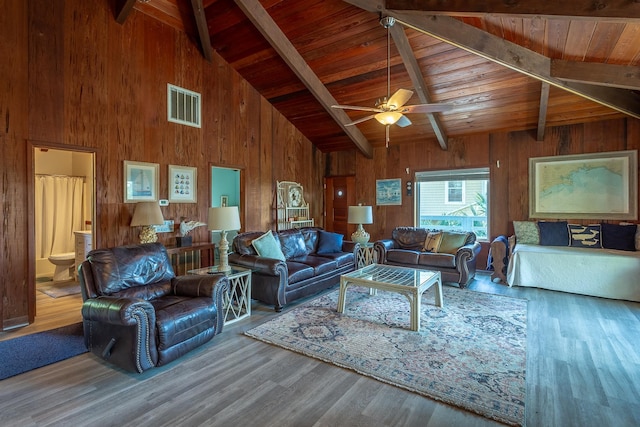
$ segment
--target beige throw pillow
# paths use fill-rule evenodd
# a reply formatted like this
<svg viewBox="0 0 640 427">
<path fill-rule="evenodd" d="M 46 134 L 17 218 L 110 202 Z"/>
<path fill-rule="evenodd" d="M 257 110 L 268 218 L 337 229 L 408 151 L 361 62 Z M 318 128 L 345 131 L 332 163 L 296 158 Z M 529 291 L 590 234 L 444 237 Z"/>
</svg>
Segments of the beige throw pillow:
<svg viewBox="0 0 640 427">
<path fill-rule="evenodd" d="M 443 236 L 443 232 L 428 232 L 427 236 L 424 243 L 424 251 L 436 253 L 439 249 Z"/>
<path fill-rule="evenodd" d="M 443 234 L 442 241 L 439 248 L 439 252 L 443 253 L 456 254 L 457 250 L 462 246 L 463 246 L 467 238 L 467 233 L 445 232 Z"/>
</svg>

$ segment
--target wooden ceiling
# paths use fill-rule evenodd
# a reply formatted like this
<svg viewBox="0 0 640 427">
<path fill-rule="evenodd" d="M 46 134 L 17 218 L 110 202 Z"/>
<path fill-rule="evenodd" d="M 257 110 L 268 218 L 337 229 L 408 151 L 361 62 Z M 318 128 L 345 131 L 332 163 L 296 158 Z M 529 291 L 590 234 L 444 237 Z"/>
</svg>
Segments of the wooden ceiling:
<svg viewBox="0 0 640 427">
<path fill-rule="evenodd" d="M 413 124 L 406 127 L 390 126 L 390 145 L 421 141 L 446 148 L 450 137 L 514 130 L 530 130 L 541 141 L 546 127 L 624 117 L 640 118 L 640 2 L 577 0 L 569 2 L 513 1 L 363 0 L 116 0 L 114 18 L 123 24 L 133 8 L 189 34 L 200 47 L 204 57 L 210 59 L 214 50 L 222 57 L 324 153 L 357 148 L 370 157 L 373 147 L 385 146 L 385 127 L 373 119 L 351 127 L 344 125 L 371 113 L 331 109 L 332 103 L 373 107 L 378 99 L 387 95 L 387 31 L 380 23 L 380 16 L 394 16 L 398 22 L 390 29 L 390 93 L 402 87 L 416 92 L 408 103 L 441 102 L 455 104 L 453 109 L 445 113 L 407 115 Z"/>
</svg>

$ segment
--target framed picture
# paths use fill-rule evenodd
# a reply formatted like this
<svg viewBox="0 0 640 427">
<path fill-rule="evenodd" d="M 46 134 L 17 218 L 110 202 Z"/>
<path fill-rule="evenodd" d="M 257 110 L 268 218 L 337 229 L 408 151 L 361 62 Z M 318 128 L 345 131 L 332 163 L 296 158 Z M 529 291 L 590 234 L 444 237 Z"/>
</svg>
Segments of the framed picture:
<svg viewBox="0 0 640 427">
<path fill-rule="evenodd" d="M 124 203 L 133 203 L 141 201 L 158 201 L 159 164 L 154 163 L 150 163 L 130 161 L 124 160 Z"/>
<path fill-rule="evenodd" d="M 402 203 L 401 178 L 396 179 L 388 179 L 376 180 L 376 205 L 401 205 Z"/>
<path fill-rule="evenodd" d="M 197 203 L 197 169 L 193 167 L 170 165 L 168 167 L 168 198 L 170 203 Z"/>
<path fill-rule="evenodd" d="M 533 158 L 529 158 L 529 186 L 530 210 L 529 214 L 531 218 L 578 219 L 592 219 L 637 220 L 637 150 Z"/>
<path fill-rule="evenodd" d="M 154 225 L 155 231 L 156 229 L 156 233 L 163 233 L 174 232 L 174 221 L 173 219 L 169 219 L 164 221 L 163 225 Z"/>
<path fill-rule="evenodd" d="M 228 207 L 228 196 L 226 195 L 222 195 L 220 201 L 220 207 Z"/>
<path fill-rule="evenodd" d="M 295 183 L 288 186 L 287 191 L 286 198 L 288 207 L 292 207 L 297 208 L 306 206 L 306 203 L 304 199 L 303 192 L 303 187 L 299 184 Z"/>
</svg>

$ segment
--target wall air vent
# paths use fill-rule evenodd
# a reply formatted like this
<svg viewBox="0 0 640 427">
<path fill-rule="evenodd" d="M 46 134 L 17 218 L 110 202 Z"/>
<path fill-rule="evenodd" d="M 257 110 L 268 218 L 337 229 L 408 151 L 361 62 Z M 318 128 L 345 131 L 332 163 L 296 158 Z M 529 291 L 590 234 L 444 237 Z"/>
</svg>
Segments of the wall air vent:
<svg viewBox="0 0 640 427">
<path fill-rule="evenodd" d="M 168 121 L 201 128 L 201 94 L 187 90 L 173 85 L 167 84 L 168 92 Z"/>
</svg>

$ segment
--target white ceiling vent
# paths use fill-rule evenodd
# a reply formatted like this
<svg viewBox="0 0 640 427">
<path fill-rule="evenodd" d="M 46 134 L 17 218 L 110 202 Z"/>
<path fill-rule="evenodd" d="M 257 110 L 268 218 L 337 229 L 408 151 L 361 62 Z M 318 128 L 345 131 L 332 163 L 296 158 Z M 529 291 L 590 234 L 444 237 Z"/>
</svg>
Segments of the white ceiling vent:
<svg viewBox="0 0 640 427">
<path fill-rule="evenodd" d="M 168 85 L 168 121 L 201 128 L 201 94 L 169 84 Z"/>
</svg>

